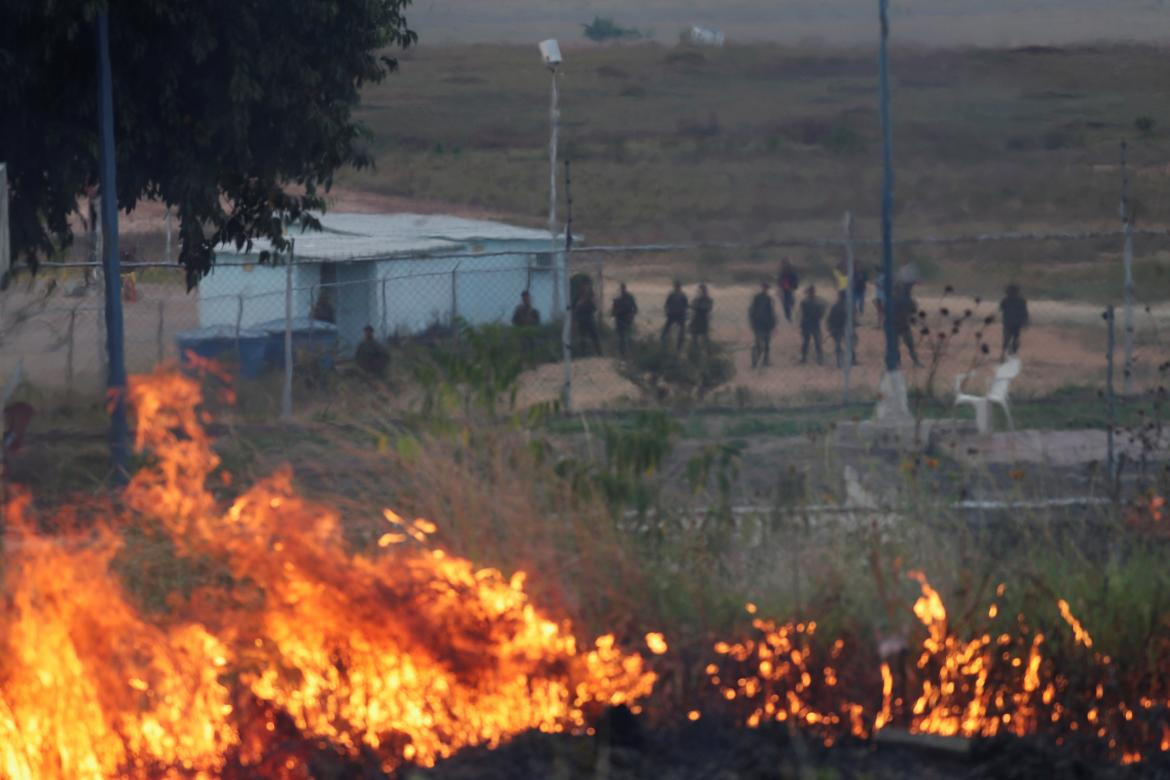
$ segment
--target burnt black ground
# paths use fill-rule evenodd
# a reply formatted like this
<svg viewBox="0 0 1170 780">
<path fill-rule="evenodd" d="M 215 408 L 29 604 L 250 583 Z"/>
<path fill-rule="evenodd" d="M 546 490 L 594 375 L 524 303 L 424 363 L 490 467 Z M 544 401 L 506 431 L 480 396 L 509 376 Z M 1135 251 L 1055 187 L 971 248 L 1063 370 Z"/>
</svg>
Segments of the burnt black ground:
<svg viewBox="0 0 1170 780">
<path fill-rule="evenodd" d="M 1077 757 L 1093 753 L 1054 745 L 1039 739 L 1000 739 L 975 742 L 966 755 L 956 756 L 927 750 L 854 742 L 828 748 L 794 735 L 780 725 L 753 730 L 705 720 L 672 729 L 647 731 L 641 722 L 631 718 L 615 727 L 600 726 L 596 737 L 579 737 L 529 732 L 494 750 L 477 748 L 465 751 L 431 769 L 405 769 L 399 774 L 405 780 L 510 780 L 521 778 L 637 780 L 780 780 L 786 778 L 864 778 L 875 780 L 890 778 L 963 778 L 1020 780 L 1038 778 L 1170 778 L 1170 760 L 1124 768 L 1108 762 Z"/>
</svg>

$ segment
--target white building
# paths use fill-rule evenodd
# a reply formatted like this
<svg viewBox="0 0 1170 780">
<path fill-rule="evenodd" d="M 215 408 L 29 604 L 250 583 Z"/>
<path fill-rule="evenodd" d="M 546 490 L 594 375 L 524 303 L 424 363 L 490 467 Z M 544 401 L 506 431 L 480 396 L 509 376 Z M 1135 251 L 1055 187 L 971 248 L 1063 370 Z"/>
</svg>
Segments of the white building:
<svg viewBox="0 0 1170 780">
<path fill-rule="evenodd" d="M 450 324 L 456 316 L 474 324 L 508 322 L 523 290 L 529 290 L 544 322 L 557 317 L 562 310 L 559 276 L 564 266 L 563 237 L 554 241 L 548 232 L 495 222 L 438 215 L 329 213 L 321 217 L 322 232 L 294 232 L 293 318 L 310 317 L 320 298 L 325 297 L 333 307 L 341 341 L 350 345 L 357 343 L 366 324 L 372 325 L 381 337 L 417 333 L 435 324 Z M 213 271 L 199 283 L 199 325 L 230 325 L 245 328 L 285 316 L 286 267 L 259 264 L 260 253 L 272 249 L 268 241 L 257 241 L 247 253 L 230 246 L 219 247 Z"/>
</svg>

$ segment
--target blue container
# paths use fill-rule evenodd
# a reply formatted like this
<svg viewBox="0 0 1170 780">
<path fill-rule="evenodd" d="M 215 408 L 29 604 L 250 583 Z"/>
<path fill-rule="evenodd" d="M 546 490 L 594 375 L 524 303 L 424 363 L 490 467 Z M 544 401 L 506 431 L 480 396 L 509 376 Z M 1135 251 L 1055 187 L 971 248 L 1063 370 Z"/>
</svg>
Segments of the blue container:
<svg viewBox="0 0 1170 780">
<path fill-rule="evenodd" d="M 175 335 L 182 365 L 189 365 L 188 351 L 202 358 L 220 361 L 238 362 L 240 377 L 254 379 L 261 374 L 264 368 L 268 334 L 261 330 L 251 329 L 241 329 L 237 335 L 234 325 L 217 325 L 183 332 Z"/>
<path fill-rule="evenodd" d="M 292 318 L 291 324 L 294 365 L 308 361 L 314 362 L 326 371 L 332 370 L 339 343 L 338 329 L 334 324 L 306 317 Z M 259 324 L 253 329 L 266 332 L 266 346 L 265 359 L 268 365 L 280 368 L 284 367 L 284 353 L 285 319 L 278 319 Z"/>
</svg>

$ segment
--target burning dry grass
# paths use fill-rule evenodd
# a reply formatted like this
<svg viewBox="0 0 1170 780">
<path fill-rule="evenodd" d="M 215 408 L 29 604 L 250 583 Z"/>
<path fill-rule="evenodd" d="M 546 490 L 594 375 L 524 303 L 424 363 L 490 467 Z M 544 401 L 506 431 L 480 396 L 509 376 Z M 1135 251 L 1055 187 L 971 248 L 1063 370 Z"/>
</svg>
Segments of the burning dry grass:
<svg viewBox="0 0 1170 780">
<path fill-rule="evenodd" d="M 338 512 L 297 495 L 287 469 L 244 489 L 228 504 L 215 498 L 207 479 L 229 484 L 202 426 L 199 385 L 178 375 L 161 373 L 132 382 L 131 400 L 137 413 L 137 445 L 153 455 L 152 463 L 137 473 L 123 496 L 124 508 L 89 506 L 83 514 L 66 508 L 53 522 L 73 530 L 52 539 L 39 533 L 26 496 L 6 507 L 5 589 L 9 596 L 1 617 L 6 652 L 0 668 L 0 754 L 7 777 L 98 777 L 163 774 L 172 771 L 294 777 L 306 774 L 300 754 L 278 730 L 278 722 L 290 719 L 302 741 L 324 741 L 343 754 L 373 756 L 387 771 L 405 760 L 427 765 L 467 744 L 493 745 L 521 731 L 583 729 L 590 709 L 638 700 L 649 693 L 655 678 L 638 655 L 622 651 L 611 634 L 581 648 L 568 621 L 550 619 L 529 601 L 521 573 L 509 578 L 428 544 L 434 525 L 387 513 L 379 546 L 355 552 L 343 542 Z M 179 558 L 203 557 L 221 562 L 230 576 L 169 595 L 167 615 L 146 617 L 109 571 L 123 529 L 143 524 L 166 531 Z"/>
</svg>

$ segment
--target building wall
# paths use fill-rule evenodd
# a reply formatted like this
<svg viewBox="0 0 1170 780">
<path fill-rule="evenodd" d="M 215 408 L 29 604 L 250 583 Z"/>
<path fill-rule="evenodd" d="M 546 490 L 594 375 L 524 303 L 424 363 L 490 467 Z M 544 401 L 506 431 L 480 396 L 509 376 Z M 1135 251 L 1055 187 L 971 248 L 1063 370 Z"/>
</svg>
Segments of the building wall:
<svg viewBox="0 0 1170 780">
<path fill-rule="evenodd" d="M 338 336 L 343 345 L 349 348 L 356 347 L 362 338 L 365 325 L 374 324 L 378 313 L 376 298 L 378 283 L 376 279 L 376 262 L 356 262 L 336 265 L 336 285 L 333 299 L 337 318 Z"/>
<path fill-rule="evenodd" d="M 286 268 L 257 265 L 236 265 L 244 260 L 241 256 L 224 254 L 208 276 L 200 281 L 198 289 L 198 306 L 200 326 L 219 325 L 237 325 L 237 318 L 241 327 L 246 328 L 284 316 L 285 306 Z M 293 316 L 298 317 L 308 316 L 310 309 L 310 288 L 319 277 L 319 266 L 314 264 L 294 266 Z M 241 297 L 243 301 L 242 316 L 240 305 Z"/>
<path fill-rule="evenodd" d="M 450 325 L 455 314 L 473 325 L 510 321 L 513 309 L 519 302 L 521 292 L 528 288 L 543 320 L 555 319 L 559 298 L 557 287 L 559 254 L 544 258 L 545 266 L 528 267 L 538 263 L 537 254 L 547 254 L 548 245 L 543 242 L 488 242 L 477 247 L 490 256 L 463 258 L 425 258 L 379 262 L 377 274 L 382 288 L 375 291 L 374 310 L 380 313 L 375 327 L 385 336 L 417 333 L 435 324 Z"/>
<path fill-rule="evenodd" d="M 332 297 L 341 341 L 349 347 L 360 341 L 362 329 L 368 322 L 384 337 L 417 333 L 436 323 L 448 326 L 456 315 L 475 325 L 508 321 L 525 288 L 531 291 L 533 302 L 545 322 L 560 318 L 559 266 L 564 254 L 549 252 L 551 246 L 545 241 L 509 241 L 480 243 L 468 249 L 495 256 L 452 258 L 443 257 L 334 263 L 336 279 Z M 200 325 L 236 325 L 241 296 L 244 300 L 242 328 L 284 317 L 285 268 L 257 265 L 239 266 L 246 257 L 223 253 L 220 264 L 198 286 Z M 293 317 L 310 317 L 313 302 L 321 293 L 321 263 L 303 263 L 294 268 Z"/>
</svg>

